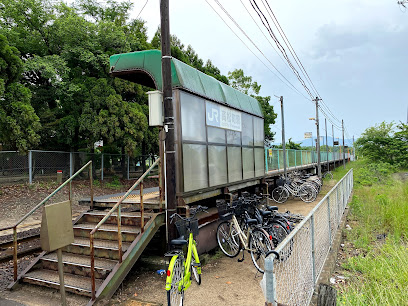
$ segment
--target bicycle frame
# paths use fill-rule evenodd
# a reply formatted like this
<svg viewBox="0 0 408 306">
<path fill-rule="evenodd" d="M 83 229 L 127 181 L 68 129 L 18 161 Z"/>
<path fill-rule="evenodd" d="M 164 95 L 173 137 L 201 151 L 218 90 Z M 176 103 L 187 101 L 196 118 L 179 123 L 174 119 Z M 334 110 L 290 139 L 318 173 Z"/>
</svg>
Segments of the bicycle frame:
<svg viewBox="0 0 408 306">
<path fill-rule="evenodd" d="M 199 258 L 196 246 L 196 243 L 191 232 L 189 234 L 188 246 L 186 258 L 184 258 L 184 271 L 183 280 L 178 285 L 178 289 L 180 292 L 183 287 L 185 291 L 191 284 L 191 264 L 192 254 L 194 257 L 196 262 L 199 263 Z M 178 256 L 184 256 L 183 252 L 180 252 L 180 254 L 174 255 L 171 260 L 169 266 L 168 270 L 171 272 L 167 274 L 166 283 L 166 289 L 168 292 L 171 288 L 173 274 L 173 270 L 176 260 Z M 201 266 L 196 266 L 198 274 L 201 274 Z"/>
<path fill-rule="evenodd" d="M 248 239 L 250 231 L 251 230 L 249 226 L 246 234 L 245 234 L 238 222 L 238 221 L 235 215 L 233 215 L 232 218 L 233 223 L 236 228 L 238 231 L 238 235 L 241 242 L 245 250 L 251 251 L 249 248 L 249 239 Z"/>
</svg>

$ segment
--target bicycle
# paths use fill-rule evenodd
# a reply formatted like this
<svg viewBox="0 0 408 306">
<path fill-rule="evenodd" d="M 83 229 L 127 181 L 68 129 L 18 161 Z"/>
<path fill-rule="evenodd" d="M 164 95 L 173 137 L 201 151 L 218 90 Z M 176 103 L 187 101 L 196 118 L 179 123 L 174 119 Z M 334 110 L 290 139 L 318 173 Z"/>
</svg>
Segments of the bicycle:
<svg viewBox="0 0 408 306">
<path fill-rule="evenodd" d="M 287 201 L 290 195 L 301 198 L 301 200 L 307 203 L 313 202 L 316 199 L 318 191 L 310 184 L 306 182 L 299 183 L 298 185 L 292 181 L 289 185 L 285 180 L 284 186 L 279 186 L 274 189 L 273 190 L 271 195 L 273 200 L 278 203 L 283 203 Z"/>
<path fill-rule="evenodd" d="M 257 219 L 250 218 L 243 204 L 229 205 L 225 203 L 217 205 L 220 219 L 223 220 L 218 226 L 216 235 L 217 237 L 217 242 L 222 252 L 227 256 L 232 258 L 237 256 L 242 249 L 243 253 L 242 259 L 238 259 L 239 262 L 243 262 L 245 251 L 249 252 L 254 265 L 259 272 L 264 273 L 265 255 L 267 252 L 274 249 L 271 236 L 262 228 Z M 240 216 L 240 223 L 236 216 Z"/>
<path fill-rule="evenodd" d="M 209 208 L 203 206 L 199 206 L 196 208 L 189 211 L 192 212 L 192 217 L 185 218 L 176 213 L 170 217 L 172 223 L 175 217 L 180 218 L 175 224 L 179 233 L 180 237 L 171 241 L 169 245 L 176 247 L 182 247 L 187 245 L 186 258 L 182 249 L 176 249 L 164 255 L 167 256 L 172 256 L 168 267 L 166 281 L 166 286 L 168 306 L 182 306 L 184 299 L 184 293 L 191 285 L 192 275 L 199 286 L 201 283 L 201 266 L 197 250 L 197 244 L 193 237 L 199 234 L 198 221 L 195 217 L 196 214 L 201 211 L 205 211 Z"/>
<path fill-rule="evenodd" d="M 331 180 L 333 179 L 333 175 L 331 171 L 328 171 L 323 174 L 323 179 L 329 178 Z"/>
</svg>

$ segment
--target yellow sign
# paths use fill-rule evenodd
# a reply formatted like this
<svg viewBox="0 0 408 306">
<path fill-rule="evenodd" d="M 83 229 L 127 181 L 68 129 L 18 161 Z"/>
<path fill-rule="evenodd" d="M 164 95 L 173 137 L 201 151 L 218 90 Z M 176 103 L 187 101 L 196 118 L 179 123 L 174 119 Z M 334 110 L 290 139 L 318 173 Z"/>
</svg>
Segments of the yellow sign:
<svg viewBox="0 0 408 306">
<path fill-rule="evenodd" d="M 271 158 L 272 156 L 272 149 L 268 149 L 268 153 Z"/>
<path fill-rule="evenodd" d="M 41 246 L 44 251 L 53 251 L 68 245 L 74 242 L 74 236 L 72 222 L 71 207 L 69 199 L 68 201 L 52 204 L 43 207 L 41 228 L 40 232 Z"/>
</svg>

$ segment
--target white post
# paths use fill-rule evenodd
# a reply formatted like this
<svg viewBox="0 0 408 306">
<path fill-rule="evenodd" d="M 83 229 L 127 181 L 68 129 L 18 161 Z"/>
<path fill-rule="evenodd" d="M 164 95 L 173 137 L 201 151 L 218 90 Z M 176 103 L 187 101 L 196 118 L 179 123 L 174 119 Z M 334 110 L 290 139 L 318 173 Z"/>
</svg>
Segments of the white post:
<svg viewBox="0 0 408 306">
<path fill-rule="evenodd" d="M 275 306 L 277 305 L 276 300 L 276 281 L 275 276 L 273 272 L 275 254 L 271 254 L 270 256 L 266 257 L 265 262 L 265 278 L 266 284 L 265 291 L 266 305 L 271 305 Z"/>
<path fill-rule="evenodd" d="M 29 175 L 29 184 L 32 184 L 33 183 L 32 168 L 32 152 L 31 149 L 28 153 L 28 159 Z"/>
</svg>

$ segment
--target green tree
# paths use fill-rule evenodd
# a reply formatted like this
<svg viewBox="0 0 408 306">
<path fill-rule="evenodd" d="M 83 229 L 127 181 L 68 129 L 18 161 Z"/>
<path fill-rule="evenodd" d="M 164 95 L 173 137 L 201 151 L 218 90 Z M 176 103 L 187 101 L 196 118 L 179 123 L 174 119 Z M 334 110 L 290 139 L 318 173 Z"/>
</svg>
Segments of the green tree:
<svg viewBox="0 0 408 306">
<path fill-rule="evenodd" d="M 401 124 L 397 127 L 399 131 L 396 131 L 394 122 L 389 123 L 383 122 L 382 123 L 366 129 L 362 134 L 360 138 L 354 143 L 358 154 L 363 156 L 374 162 L 384 162 L 398 166 L 408 166 L 408 146 L 407 135 L 408 137 L 407 125 Z"/>
<path fill-rule="evenodd" d="M 36 116 L 35 112 L 30 103 L 31 97 L 31 93 L 29 89 L 20 83 L 23 64 L 19 57 L 19 51 L 14 47 L 10 47 L 6 37 L 0 34 L 0 132 L 0 140 L 5 148 L 16 149 L 21 152 L 25 152 L 30 148 L 37 145 L 39 141 L 39 136 L 37 133 L 40 128 L 39 118 Z"/>
<path fill-rule="evenodd" d="M 242 69 L 236 69 L 233 71 L 228 73 L 228 79 L 231 86 L 240 91 L 255 98 L 259 103 L 261 107 L 263 113 L 264 119 L 264 126 L 265 142 L 268 143 L 273 142 L 275 133 L 271 131 L 270 125 L 275 123 L 275 120 L 277 116 L 272 105 L 269 104 L 271 97 L 269 96 L 259 96 L 259 94 L 261 87 L 258 83 L 252 80 L 252 77 L 245 75 Z"/>
</svg>

